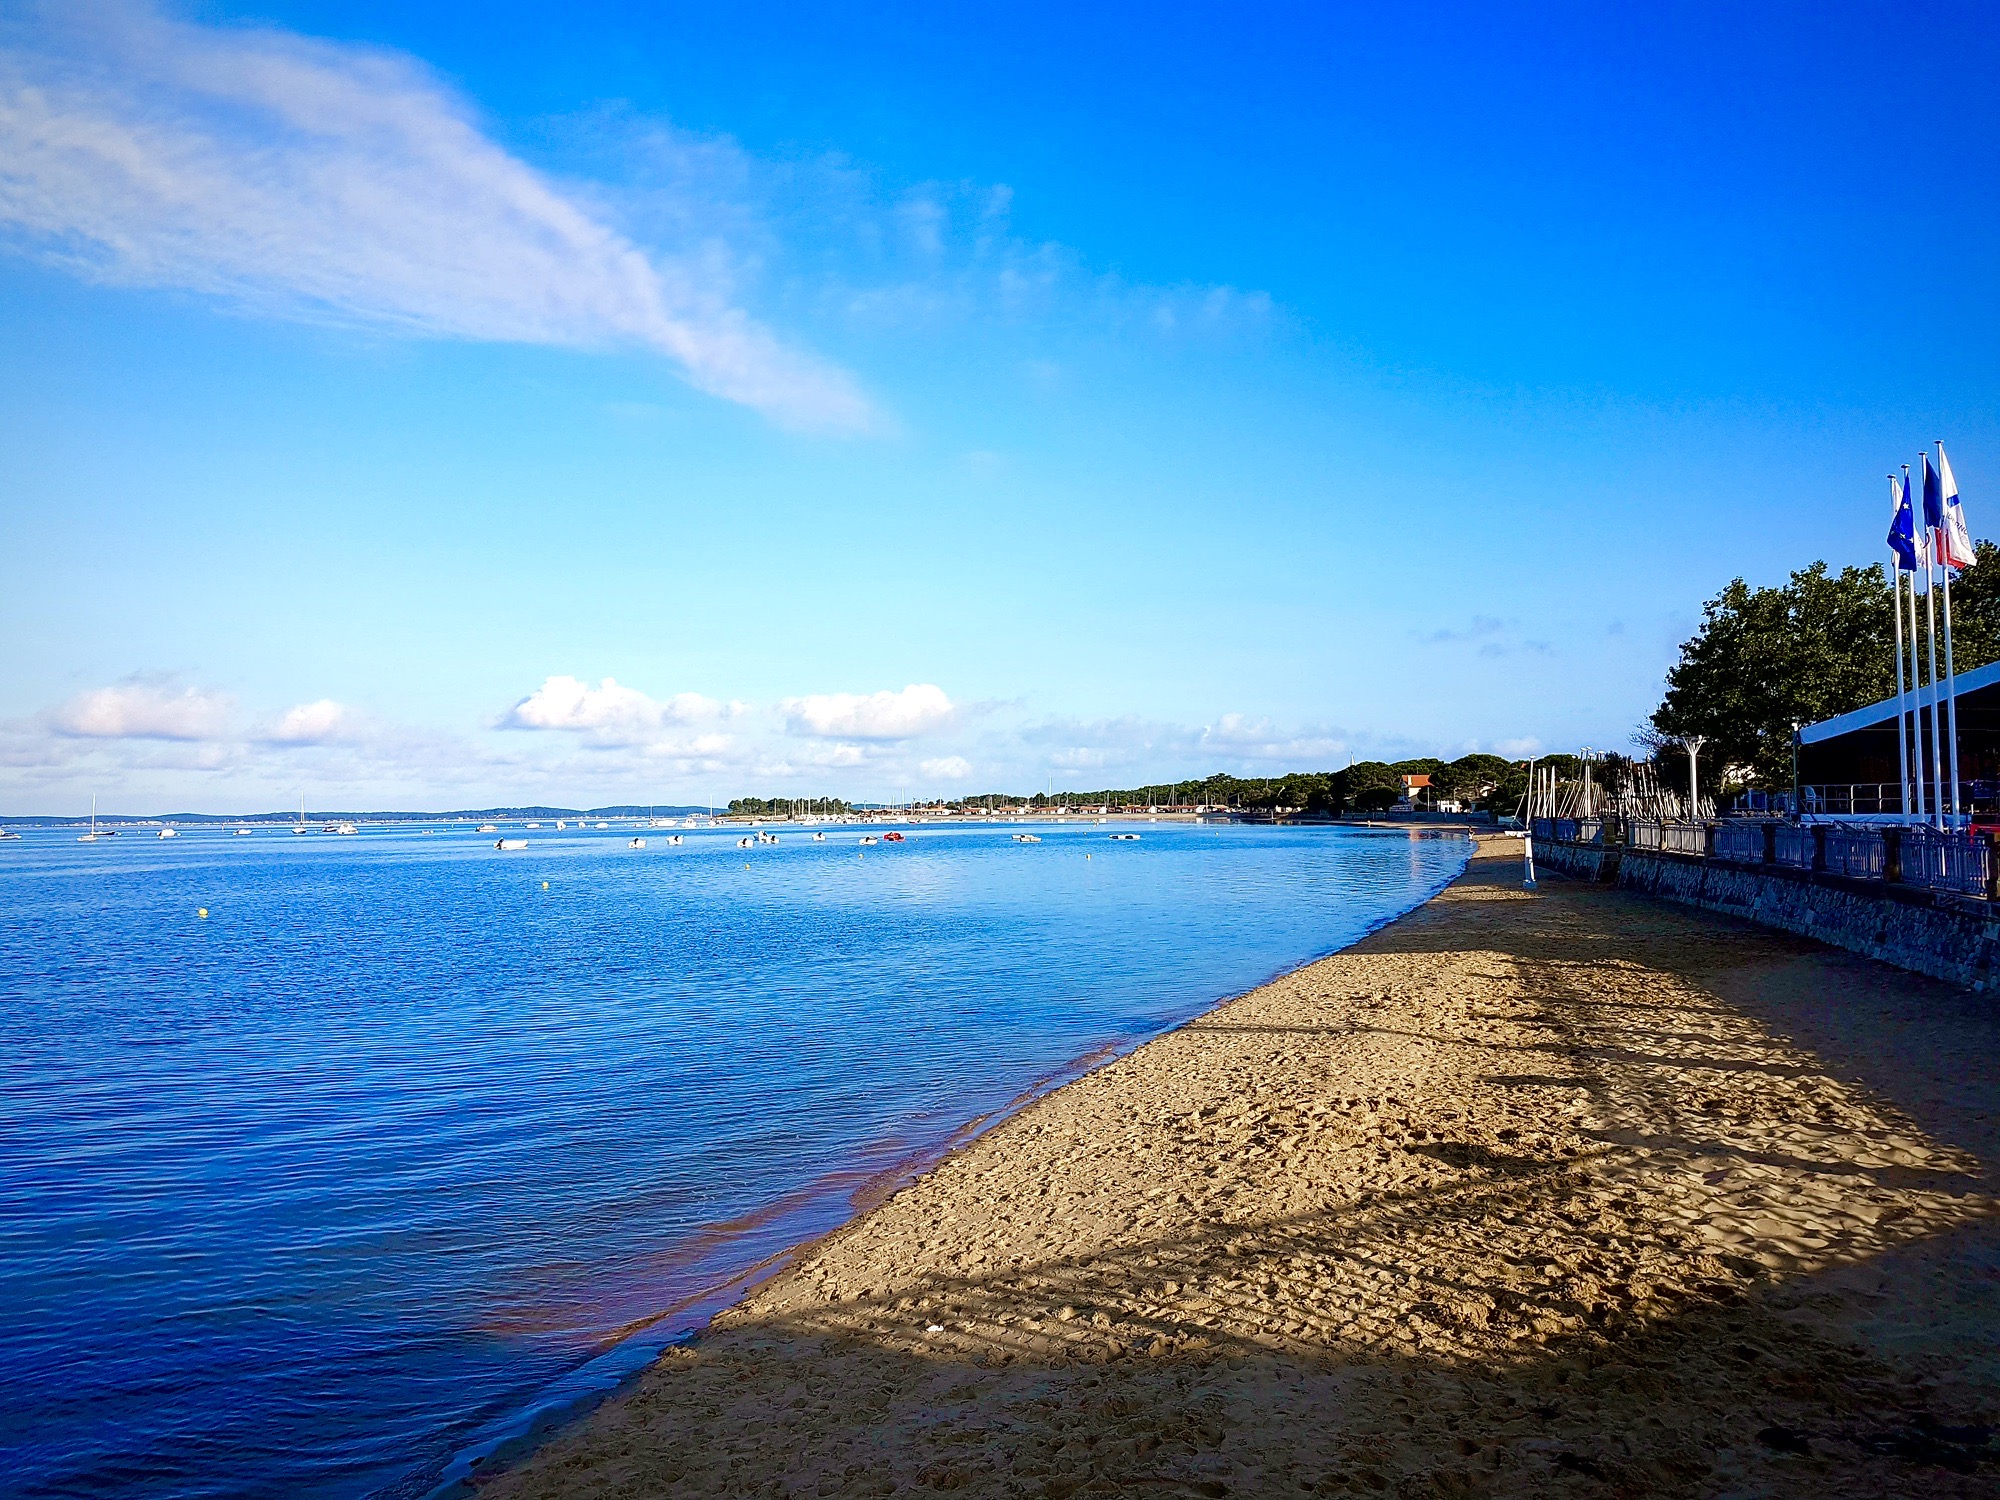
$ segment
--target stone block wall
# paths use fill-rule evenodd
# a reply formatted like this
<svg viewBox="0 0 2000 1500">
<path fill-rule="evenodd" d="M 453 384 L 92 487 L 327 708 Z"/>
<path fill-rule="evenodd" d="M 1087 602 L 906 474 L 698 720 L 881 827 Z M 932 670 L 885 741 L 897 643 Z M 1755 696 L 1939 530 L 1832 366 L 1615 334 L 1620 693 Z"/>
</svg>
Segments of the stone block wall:
<svg viewBox="0 0 2000 1500">
<path fill-rule="evenodd" d="M 1957 895 L 1777 867 L 1750 868 L 1711 860 L 1625 849 L 1617 862 L 1616 881 L 1621 887 L 1805 936 L 1903 968 L 1983 992 L 2000 991 L 2000 912 L 1993 903 Z M 1537 862 L 1544 860 L 1543 845 L 1536 846 Z"/>
</svg>

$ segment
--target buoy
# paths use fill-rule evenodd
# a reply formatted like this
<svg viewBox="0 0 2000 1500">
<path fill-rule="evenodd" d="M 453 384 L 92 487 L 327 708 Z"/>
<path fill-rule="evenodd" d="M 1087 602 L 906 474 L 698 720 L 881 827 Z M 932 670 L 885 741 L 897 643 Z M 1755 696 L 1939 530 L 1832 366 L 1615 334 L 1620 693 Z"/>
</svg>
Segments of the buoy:
<svg viewBox="0 0 2000 1500">
<path fill-rule="evenodd" d="M 207 908 L 203 907 L 197 909 L 197 914 L 200 919 L 207 919 L 209 913 Z"/>
<path fill-rule="evenodd" d="M 549 883 L 545 881 L 541 883 L 541 889 L 545 890 L 549 890 Z"/>
</svg>

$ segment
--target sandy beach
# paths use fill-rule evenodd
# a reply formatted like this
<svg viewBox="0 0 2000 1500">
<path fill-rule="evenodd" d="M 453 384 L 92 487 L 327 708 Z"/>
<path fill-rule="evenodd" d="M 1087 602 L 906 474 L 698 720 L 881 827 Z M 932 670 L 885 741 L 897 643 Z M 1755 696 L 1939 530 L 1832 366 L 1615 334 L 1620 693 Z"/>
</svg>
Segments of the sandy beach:
<svg viewBox="0 0 2000 1500">
<path fill-rule="evenodd" d="M 1597 887 L 1545 878 L 1538 893 L 1520 889 L 1519 843 L 1493 839 L 1440 897 L 1354 947 L 1239 998 L 1036 1102 L 796 1261 L 614 1400 L 480 1488 L 490 1498 L 579 1495 L 1517 1495 L 1964 1496 L 2000 1494 L 2000 1011 L 1960 991 L 1806 942 Z"/>
</svg>

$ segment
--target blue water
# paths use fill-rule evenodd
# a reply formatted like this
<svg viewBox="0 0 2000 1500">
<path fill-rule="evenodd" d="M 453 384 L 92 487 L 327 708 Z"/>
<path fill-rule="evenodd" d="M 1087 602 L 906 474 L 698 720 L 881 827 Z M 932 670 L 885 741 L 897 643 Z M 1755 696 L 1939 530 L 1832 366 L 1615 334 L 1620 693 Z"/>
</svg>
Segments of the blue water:
<svg viewBox="0 0 2000 1500">
<path fill-rule="evenodd" d="M 741 851 L 732 835 L 690 832 L 683 847 L 626 848 L 630 833 L 531 832 L 529 850 L 503 854 L 465 828 L 338 837 L 200 832 L 78 845 L 72 833 L 35 833 L 0 846 L 0 1493 L 46 1495 L 414 1495 L 609 1347 L 645 1352 L 706 1313 L 698 1294 L 852 1213 L 857 1192 L 935 1155 L 960 1131 L 1107 1048 L 1121 1048 L 1355 937 L 1426 898 L 1464 865 L 1464 842 L 1324 829 L 1160 826 L 1115 843 L 1104 828 L 1048 829 L 1034 846 L 987 826 L 912 831 L 907 843 L 859 850 L 853 828 Z"/>
</svg>

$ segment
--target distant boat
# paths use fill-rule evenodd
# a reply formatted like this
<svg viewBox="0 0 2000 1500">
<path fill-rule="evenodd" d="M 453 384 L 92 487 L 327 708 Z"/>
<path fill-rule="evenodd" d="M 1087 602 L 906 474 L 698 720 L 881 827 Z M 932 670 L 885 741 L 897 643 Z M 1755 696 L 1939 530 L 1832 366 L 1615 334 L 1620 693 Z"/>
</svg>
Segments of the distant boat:
<svg viewBox="0 0 2000 1500">
<path fill-rule="evenodd" d="M 884 842 L 901 842 L 905 841 L 905 836 L 899 832 L 889 832 L 882 836 Z"/>
<path fill-rule="evenodd" d="M 669 845 L 678 846 L 683 844 L 683 836 L 679 834 L 672 834 L 666 841 Z"/>
<path fill-rule="evenodd" d="M 1139 841 L 1140 835 L 1133 833 L 1114 833 L 1108 837 L 1113 841 Z"/>
<path fill-rule="evenodd" d="M 495 846 L 496 850 L 511 851 L 526 849 L 528 845 L 528 840 L 520 838 L 510 839 L 504 838 L 497 841 Z"/>
<path fill-rule="evenodd" d="M 0 827 L 0 841 L 20 839 L 21 835 L 7 828 Z"/>
<path fill-rule="evenodd" d="M 765 832 L 760 832 L 756 835 L 758 842 L 768 844 L 775 844 L 779 842 L 779 836 L 773 833 Z"/>
<path fill-rule="evenodd" d="M 89 831 L 84 835 L 78 837 L 77 842 L 95 842 L 99 838 L 95 826 L 96 796 L 93 795 L 92 807 Z"/>
<path fill-rule="evenodd" d="M 633 849 L 644 849 L 647 843 L 646 839 L 642 837 L 635 837 L 630 840 L 628 844 L 628 848 Z"/>
<path fill-rule="evenodd" d="M 297 823 L 291 831 L 296 835 L 305 835 L 308 831 L 305 815 L 305 798 L 302 792 L 300 802 L 300 809 Z"/>
<path fill-rule="evenodd" d="M 537 829 L 541 827 L 541 823 L 534 821 L 525 823 L 525 827 L 529 829 Z"/>
<path fill-rule="evenodd" d="M 875 845 L 880 842 L 875 836 L 863 835 L 858 842 L 862 845 Z"/>
<path fill-rule="evenodd" d="M 170 826 L 161 828 L 156 835 L 160 839 L 166 839 L 178 837 L 176 830 Z"/>
<path fill-rule="evenodd" d="M 486 824 L 478 827 L 475 832 L 482 834 L 498 833 L 497 825 Z"/>
<path fill-rule="evenodd" d="M 1024 833 L 1016 833 L 1012 836 L 1015 842 L 1026 844 L 1039 843 L 1043 840 L 1038 836 Z"/>
<path fill-rule="evenodd" d="M 234 831 L 233 836 L 247 836 L 251 834 L 253 830 L 248 827 L 241 827 Z"/>
<path fill-rule="evenodd" d="M 823 831 L 813 833 L 812 837 L 813 841 L 826 841 L 826 835 Z"/>
<path fill-rule="evenodd" d="M 594 825 L 598 829 L 607 829 L 611 826 L 608 822 L 600 821 Z"/>
<path fill-rule="evenodd" d="M 566 829 L 566 821 L 558 819 L 555 823 L 555 829 L 559 831 Z"/>
<path fill-rule="evenodd" d="M 756 840 L 748 835 L 738 838 L 736 847 L 741 848 L 747 848 L 754 847 Z"/>
<path fill-rule="evenodd" d="M 350 822 L 341 822 L 333 827 L 333 832 L 339 835 L 355 835 L 358 831 L 356 825 Z"/>
</svg>

